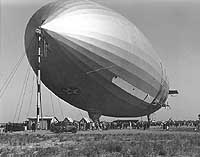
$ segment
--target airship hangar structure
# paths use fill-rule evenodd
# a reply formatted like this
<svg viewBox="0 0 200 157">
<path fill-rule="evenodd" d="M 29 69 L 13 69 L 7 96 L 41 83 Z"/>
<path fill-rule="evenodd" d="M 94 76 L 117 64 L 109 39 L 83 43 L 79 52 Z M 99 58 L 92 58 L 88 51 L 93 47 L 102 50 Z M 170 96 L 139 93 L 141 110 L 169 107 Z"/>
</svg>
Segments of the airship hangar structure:
<svg viewBox="0 0 200 157">
<path fill-rule="evenodd" d="M 28 59 L 36 74 L 39 67 L 41 71 L 41 81 L 54 93 L 62 99 L 74 106 L 82 109 L 88 112 L 91 119 L 98 119 L 101 115 L 119 117 L 137 117 L 151 114 L 163 106 L 168 97 L 169 89 L 169 85 L 164 67 L 160 59 L 157 55 L 149 42 L 144 36 L 136 27 L 136 26 L 121 15 L 110 9 L 88 0 L 73 0 L 69 1 L 59 1 L 50 3 L 44 6 L 35 13 L 28 22 L 25 33 L 25 48 Z M 41 63 L 38 67 L 38 57 L 37 50 L 40 46 L 41 54 Z M 42 39 L 38 42 L 38 36 Z M 37 33 L 38 28 L 41 32 Z"/>
</svg>

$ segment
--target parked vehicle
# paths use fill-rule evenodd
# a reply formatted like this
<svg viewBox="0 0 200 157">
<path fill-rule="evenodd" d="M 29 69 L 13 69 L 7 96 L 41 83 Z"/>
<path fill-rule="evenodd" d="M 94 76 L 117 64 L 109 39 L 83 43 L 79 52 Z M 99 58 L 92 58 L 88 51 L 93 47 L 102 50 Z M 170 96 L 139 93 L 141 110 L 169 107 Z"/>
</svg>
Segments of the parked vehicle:
<svg viewBox="0 0 200 157">
<path fill-rule="evenodd" d="M 72 123 L 66 123 L 62 121 L 63 122 L 53 122 L 51 125 L 50 129 L 51 131 L 56 133 L 69 132 L 76 133 L 77 131 L 77 130 L 76 126 Z"/>
<path fill-rule="evenodd" d="M 9 132 L 18 131 L 24 131 L 25 129 L 25 124 L 23 123 L 7 123 L 5 127 L 5 132 Z"/>
</svg>

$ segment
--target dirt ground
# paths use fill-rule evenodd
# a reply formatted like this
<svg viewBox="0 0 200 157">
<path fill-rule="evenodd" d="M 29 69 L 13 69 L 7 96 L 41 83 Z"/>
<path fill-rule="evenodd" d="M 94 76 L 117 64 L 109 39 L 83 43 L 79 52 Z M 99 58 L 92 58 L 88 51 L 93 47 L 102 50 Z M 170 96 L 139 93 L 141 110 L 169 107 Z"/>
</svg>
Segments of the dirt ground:
<svg viewBox="0 0 200 157">
<path fill-rule="evenodd" d="M 0 135 L 0 155 L 3 156 L 78 156 L 100 156 L 105 157 L 122 156 L 143 157 L 147 156 L 148 157 L 173 156 L 177 157 L 178 156 L 183 157 L 189 156 L 200 157 L 200 132 L 196 132 L 193 128 L 172 128 L 168 131 L 156 128 L 152 128 L 148 130 L 125 129 L 121 130 L 91 131 L 79 131 L 75 134 L 70 133 L 66 133 L 56 134 L 49 131 L 39 131 L 33 132 L 29 131 L 9 133 L 5 133 Z"/>
</svg>

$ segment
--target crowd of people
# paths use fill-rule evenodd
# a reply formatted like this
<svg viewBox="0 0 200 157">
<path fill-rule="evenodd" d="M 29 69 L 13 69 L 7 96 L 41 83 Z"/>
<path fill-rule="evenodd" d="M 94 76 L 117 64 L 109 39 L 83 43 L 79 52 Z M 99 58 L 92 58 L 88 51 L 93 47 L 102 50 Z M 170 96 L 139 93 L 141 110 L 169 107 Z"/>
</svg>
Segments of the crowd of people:
<svg viewBox="0 0 200 157">
<path fill-rule="evenodd" d="M 186 121 L 187 120 L 183 120 L 175 121 L 170 119 L 166 121 L 150 121 L 152 122 L 144 121 L 140 121 L 134 122 L 130 120 L 130 121 L 127 120 L 126 122 L 122 121 L 123 122 L 119 121 L 108 122 L 104 121 L 98 123 L 100 124 L 95 124 L 94 122 L 84 123 L 76 123 L 75 125 L 77 126 L 78 130 L 95 130 L 102 129 L 100 130 L 117 129 L 141 129 L 145 130 L 151 127 L 158 128 L 165 130 L 169 130 L 169 128 L 173 128 L 188 127 L 193 128 L 196 130 L 200 130 L 200 121 L 198 120 L 194 121 L 190 120 Z"/>
<path fill-rule="evenodd" d="M 77 128 L 77 131 L 96 130 L 100 130 L 119 129 L 141 129 L 145 130 L 151 127 L 152 128 L 159 128 L 164 130 L 168 130 L 171 128 L 179 128 L 183 127 L 192 128 L 196 131 L 199 131 L 200 129 L 200 114 L 198 120 L 174 120 L 170 119 L 166 121 L 153 121 L 147 122 L 149 121 L 129 120 L 116 120 L 112 122 L 103 121 L 99 122 L 93 122 L 87 119 L 83 119 L 79 121 L 75 121 L 71 120 L 71 122 L 67 121 L 66 122 L 66 126 L 67 124 L 67 123 L 71 123 L 73 125 Z M 16 123 L 5 123 L 7 124 L 1 127 L 4 127 L 5 132 L 10 131 L 18 131 L 27 130 L 25 129 L 27 125 L 24 123 L 20 124 Z M 36 130 L 36 123 L 32 123 L 31 128 L 28 128 L 34 131 Z"/>
</svg>

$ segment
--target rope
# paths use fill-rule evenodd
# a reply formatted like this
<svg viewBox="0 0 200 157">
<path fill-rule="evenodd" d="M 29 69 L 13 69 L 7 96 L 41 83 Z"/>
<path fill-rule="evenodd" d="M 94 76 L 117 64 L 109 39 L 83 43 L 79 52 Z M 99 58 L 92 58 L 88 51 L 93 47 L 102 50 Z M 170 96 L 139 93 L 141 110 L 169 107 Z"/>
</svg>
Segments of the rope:
<svg viewBox="0 0 200 157">
<path fill-rule="evenodd" d="M 63 112 L 60 100 L 59 98 L 57 99 L 59 106 L 63 119 L 65 118 Z"/>
<path fill-rule="evenodd" d="M 1 99 L 8 87 L 10 83 L 14 77 L 16 73 L 19 68 L 19 67 L 21 64 L 24 58 L 25 54 L 26 53 L 22 53 L 22 54 L 18 61 L 15 65 L 12 70 L 3 84 L 3 85 L 0 90 L 0 99 Z M 17 110 L 19 106 L 20 101 L 22 96 L 22 92 L 21 91 L 20 98 L 18 101 L 17 108 L 16 108 L 13 120 L 13 123 L 16 117 L 17 111 Z M 30 47 L 31 46 L 34 39 L 34 37 L 31 41 L 29 46 L 28 47 L 28 51 Z M 27 72 L 26 75 L 27 77 L 28 70 L 27 68 Z M 23 85 L 23 87 L 22 90 L 24 87 Z"/>
<path fill-rule="evenodd" d="M 13 120 L 13 124 L 16 118 L 17 114 L 17 113 L 20 103 L 23 92 L 23 91 L 25 84 L 26 79 L 28 74 L 28 68 L 27 70 L 24 81 L 21 91 L 18 101 L 17 105 L 14 116 Z"/>
<path fill-rule="evenodd" d="M 55 114 L 53 102 L 52 93 L 49 92 L 51 98 L 51 102 L 52 106 L 53 114 L 55 117 Z"/>
<path fill-rule="evenodd" d="M 8 77 L 1 88 L 0 91 L 1 95 L 0 93 L 0 99 L 4 94 L 5 92 L 8 87 L 8 86 L 13 78 L 20 65 L 21 64 L 23 59 L 25 55 L 25 53 L 23 53 L 19 60 L 12 70 Z"/>
<path fill-rule="evenodd" d="M 83 119 L 84 117 L 82 113 L 81 113 L 80 109 L 78 109 L 79 113 L 82 117 Z"/>
<path fill-rule="evenodd" d="M 28 109 L 26 116 L 27 118 L 28 116 L 30 111 L 31 103 L 32 105 L 33 92 L 34 90 L 33 89 L 34 87 L 35 75 L 33 75 L 32 85 L 31 90 L 31 96 Z"/>
<path fill-rule="evenodd" d="M 19 112 L 17 121 L 18 123 L 19 119 L 21 112 L 24 100 L 24 97 L 26 92 L 28 79 L 29 79 L 30 71 L 30 67 L 29 69 L 28 67 L 27 72 L 28 73 L 26 79 L 25 80 L 25 84 L 23 92 L 22 99 Z"/>
</svg>

